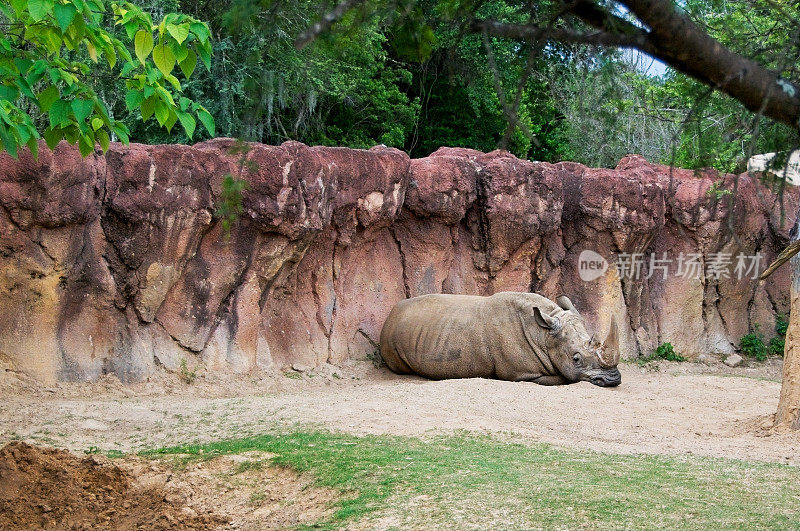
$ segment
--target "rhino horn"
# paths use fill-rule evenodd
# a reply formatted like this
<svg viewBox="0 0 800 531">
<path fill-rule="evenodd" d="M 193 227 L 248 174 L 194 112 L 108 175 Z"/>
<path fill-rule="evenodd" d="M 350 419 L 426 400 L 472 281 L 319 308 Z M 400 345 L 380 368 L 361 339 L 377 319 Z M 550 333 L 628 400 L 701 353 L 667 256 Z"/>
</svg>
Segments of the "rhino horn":
<svg viewBox="0 0 800 531">
<path fill-rule="evenodd" d="M 564 295 L 560 295 L 556 300 L 557 304 L 563 309 L 568 311 L 572 311 L 579 315 L 580 315 L 578 311 L 568 297 Z"/>
<path fill-rule="evenodd" d="M 534 307 L 534 316 L 537 323 L 540 327 L 550 330 L 554 334 L 558 332 L 562 326 L 561 321 L 558 317 L 549 315 L 541 311 L 538 307 Z"/>
<path fill-rule="evenodd" d="M 601 356 L 601 364 L 610 368 L 612 367 L 616 367 L 619 362 L 620 357 L 619 338 L 619 331 L 615 320 L 613 320 L 608 334 L 603 344 L 602 352 L 608 356 Z"/>
</svg>

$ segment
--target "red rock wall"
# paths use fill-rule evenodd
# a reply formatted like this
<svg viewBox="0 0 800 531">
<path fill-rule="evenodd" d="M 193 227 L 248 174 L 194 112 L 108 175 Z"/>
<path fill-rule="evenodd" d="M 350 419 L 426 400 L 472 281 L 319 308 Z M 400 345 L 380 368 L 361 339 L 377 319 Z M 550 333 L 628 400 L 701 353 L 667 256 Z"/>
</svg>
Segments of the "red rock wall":
<svg viewBox="0 0 800 531">
<path fill-rule="evenodd" d="M 426 158 L 411 160 L 399 150 L 378 147 L 368 150 L 316 147 L 289 142 L 279 146 L 251 145 L 243 166 L 233 140 L 219 139 L 191 146 L 112 146 L 108 153 L 82 159 L 76 150 L 62 143 L 54 152 L 42 148 L 39 159 L 0 157 L 0 362 L 48 383 L 60 380 L 92 380 L 111 372 L 128 382 L 143 379 L 159 366 L 178 371 L 182 361 L 214 371 L 244 372 L 257 367 L 315 366 L 373 354 L 384 316 L 400 298 L 434 292 L 487 294 L 502 290 L 537 291 L 551 297 L 567 293 L 601 337 L 616 318 L 623 331 L 624 357 L 650 353 L 660 342 L 669 341 L 682 353 L 731 352 L 754 321 L 772 331 L 775 313 L 788 310 L 788 272 L 784 267 L 762 286 L 750 278 L 687 279 L 674 275 L 621 280 L 611 269 L 592 283 L 579 280 L 576 259 L 583 249 L 593 249 L 612 262 L 619 253 L 701 253 L 704 265 L 717 253 L 763 254 L 762 270 L 785 244 L 797 204 L 797 192 L 786 193 L 783 220 L 774 194 L 747 176 L 739 176 L 736 198 L 706 193 L 716 180 L 732 189 L 736 178 L 653 166 L 637 155 L 624 158 L 616 169 L 591 169 L 575 163 L 546 164 L 520 160 L 506 153 L 444 148 Z M 222 178 L 228 173 L 247 179 L 243 214 L 227 234 L 214 214 L 220 202 Z"/>
</svg>

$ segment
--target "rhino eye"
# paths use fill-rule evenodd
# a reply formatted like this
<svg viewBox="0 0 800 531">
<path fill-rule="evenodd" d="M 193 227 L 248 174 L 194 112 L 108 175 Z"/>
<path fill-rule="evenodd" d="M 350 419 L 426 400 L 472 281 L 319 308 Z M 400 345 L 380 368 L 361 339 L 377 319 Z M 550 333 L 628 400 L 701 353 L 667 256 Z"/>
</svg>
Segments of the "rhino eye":
<svg viewBox="0 0 800 531">
<path fill-rule="evenodd" d="M 575 353 L 573 356 L 573 360 L 576 364 L 581 362 L 581 357 L 580 353 Z"/>
</svg>

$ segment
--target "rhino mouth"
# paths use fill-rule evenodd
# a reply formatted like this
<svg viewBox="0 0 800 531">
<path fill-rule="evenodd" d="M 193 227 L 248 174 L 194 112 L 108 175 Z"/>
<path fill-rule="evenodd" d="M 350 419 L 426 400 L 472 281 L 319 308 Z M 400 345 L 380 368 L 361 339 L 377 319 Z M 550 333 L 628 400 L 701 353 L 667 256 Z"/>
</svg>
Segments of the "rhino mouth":
<svg viewBox="0 0 800 531">
<path fill-rule="evenodd" d="M 589 382 L 595 385 L 603 387 L 615 387 L 621 384 L 621 374 L 617 368 L 612 369 L 588 371 L 581 379 Z"/>
</svg>

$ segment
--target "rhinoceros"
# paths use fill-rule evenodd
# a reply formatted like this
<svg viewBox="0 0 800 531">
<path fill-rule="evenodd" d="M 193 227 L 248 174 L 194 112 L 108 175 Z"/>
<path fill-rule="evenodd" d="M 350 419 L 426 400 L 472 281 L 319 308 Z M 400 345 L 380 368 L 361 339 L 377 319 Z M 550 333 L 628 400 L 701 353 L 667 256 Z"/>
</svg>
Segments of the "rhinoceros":
<svg viewBox="0 0 800 531">
<path fill-rule="evenodd" d="M 537 293 L 503 292 L 488 296 L 433 294 L 402 300 L 392 309 L 383 326 L 380 339 L 381 354 L 388 367 L 398 374 L 416 374 L 433 379 L 484 377 L 513 381 L 530 381 L 545 385 L 558 385 L 584 381 L 600 386 L 615 386 L 620 385 L 618 331 L 615 321 L 602 345 L 588 334 L 583 318 L 566 296 L 559 297 L 556 303 Z"/>
</svg>

